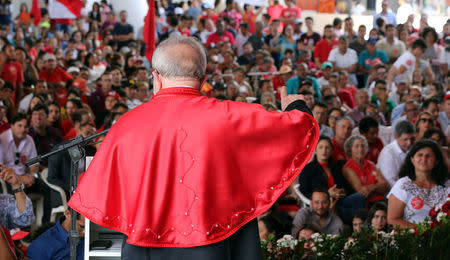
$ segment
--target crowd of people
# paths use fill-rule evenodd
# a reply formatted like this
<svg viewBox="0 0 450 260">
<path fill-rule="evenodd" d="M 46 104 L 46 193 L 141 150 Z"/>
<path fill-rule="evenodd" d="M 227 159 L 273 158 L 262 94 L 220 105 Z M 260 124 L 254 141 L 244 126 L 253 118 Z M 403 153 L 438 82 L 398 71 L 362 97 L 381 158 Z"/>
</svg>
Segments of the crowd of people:
<svg viewBox="0 0 450 260">
<path fill-rule="evenodd" d="M 281 110 L 279 89 L 286 85 L 288 94 L 302 94 L 320 127 L 321 135 L 314 157 L 300 174 L 298 179 L 271 210 L 259 218 L 261 239 L 274 231 L 278 237 L 288 233 L 305 240 L 314 232 L 338 233 L 347 226 L 358 232 L 364 222 L 374 230 L 388 229 L 388 224 L 405 228 L 424 220 L 430 209 L 444 202 L 450 192 L 449 172 L 450 112 L 450 20 L 443 24 L 441 34 L 427 24 L 427 16 L 410 14 L 405 23 L 398 23 L 387 2 L 383 0 L 381 13 L 375 15 L 373 27 L 368 33 L 365 25 L 354 28 L 352 18 L 335 18 L 319 32 L 313 31 L 314 17 L 303 17 L 294 0 L 270 1 L 270 7 L 256 7 L 227 0 L 224 11 L 197 0 L 176 4 L 164 0 L 156 2 L 156 36 L 159 41 L 175 36 L 192 36 L 203 44 L 207 53 L 207 78 L 201 90 L 202 94 L 215 99 L 260 104 L 273 113 Z M 50 152 L 65 141 L 80 135 L 87 137 L 101 130 L 110 128 L 123 114 L 152 99 L 151 61 L 146 58 L 142 29 L 129 24 L 126 10 L 117 10 L 105 0 L 83 8 L 80 19 L 51 19 L 46 8 L 41 8 L 42 20 L 38 26 L 33 27 L 28 5 L 22 3 L 19 16 L 13 19 L 9 9 L 10 1 L 0 0 L 0 148 L 1 178 L 6 188 L 0 198 L 0 225 L 8 229 L 29 227 L 35 220 L 31 199 L 25 194 L 38 194 L 44 201 L 42 223 L 50 223 L 51 209 L 62 205 L 61 195 L 46 184 L 58 185 L 69 197 L 70 159 L 65 153 L 27 168 L 25 162 L 39 154 Z M 28 255 L 43 260 L 61 248 L 69 249 L 65 243 L 52 243 L 69 229 L 68 212 L 53 227 L 35 241 L 29 248 Z M 89 146 L 86 154 L 94 155 L 97 147 Z M 413 28 L 413 19 L 420 19 L 420 27 Z M 47 174 L 45 181 L 41 175 L 44 170 Z M 49 246 L 47 251 L 35 248 Z"/>
</svg>

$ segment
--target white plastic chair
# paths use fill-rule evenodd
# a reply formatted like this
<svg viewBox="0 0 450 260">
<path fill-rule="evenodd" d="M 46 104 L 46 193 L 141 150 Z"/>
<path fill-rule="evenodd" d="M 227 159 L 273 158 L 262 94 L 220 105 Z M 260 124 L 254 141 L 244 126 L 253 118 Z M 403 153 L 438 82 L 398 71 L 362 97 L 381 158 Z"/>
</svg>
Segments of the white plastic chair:
<svg viewBox="0 0 450 260">
<path fill-rule="evenodd" d="M 64 214 L 64 213 L 67 208 L 67 197 L 63 189 L 60 187 L 56 185 L 52 184 L 47 181 L 48 173 L 48 169 L 44 169 L 41 173 L 41 177 L 45 184 L 46 184 L 52 189 L 56 191 L 60 194 L 62 203 L 62 205 L 54 208 L 52 208 L 51 213 L 50 222 L 55 222 L 56 220 L 56 216 L 61 213 Z"/>
<path fill-rule="evenodd" d="M 41 226 L 42 224 L 42 220 L 44 213 L 44 197 L 40 194 L 34 193 L 30 193 L 32 194 L 27 194 L 27 195 L 30 199 L 32 201 L 33 205 L 35 208 L 36 215 L 35 222 L 32 224 L 31 229 L 32 230 L 36 230 L 36 228 Z"/>
<path fill-rule="evenodd" d="M 310 204 L 310 199 L 309 199 L 301 193 L 300 188 L 300 184 L 296 184 L 295 186 L 294 184 L 294 189 L 296 193 L 299 197 L 304 205 L 308 206 L 309 208 Z"/>
</svg>

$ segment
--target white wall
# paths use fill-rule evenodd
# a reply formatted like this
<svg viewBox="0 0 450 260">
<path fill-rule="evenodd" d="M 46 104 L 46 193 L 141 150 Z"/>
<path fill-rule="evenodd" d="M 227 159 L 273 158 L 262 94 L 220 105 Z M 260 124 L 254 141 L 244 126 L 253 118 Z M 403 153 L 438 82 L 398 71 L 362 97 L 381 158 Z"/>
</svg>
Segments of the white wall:
<svg viewBox="0 0 450 260">
<path fill-rule="evenodd" d="M 110 0 L 107 2 L 112 3 L 114 8 L 114 12 L 118 15 L 121 10 L 126 10 L 128 13 L 128 22 L 133 25 L 136 33 L 140 27 L 144 25 L 144 19 L 147 13 L 148 9 L 147 0 Z M 12 17 L 15 18 L 18 14 L 20 10 L 20 4 L 24 2 L 28 4 L 29 11 L 31 11 L 32 4 L 32 0 L 13 0 L 11 6 Z M 100 2 L 100 0 L 94 1 L 96 0 L 87 0 L 87 7 L 90 11 L 94 2 Z M 43 1 L 41 0 L 41 6 L 43 6 Z"/>
<path fill-rule="evenodd" d="M 134 26 L 135 34 L 144 24 L 144 19 L 148 11 L 147 0 L 108 0 L 108 3 L 111 3 L 114 8 L 114 11 L 117 15 L 118 20 L 118 15 L 121 10 L 126 10 L 128 13 L 128 22 Z M 87 6 L 90 11 L 92 7 L 92 3 L 97 2 L 93 0 L 87 0 Z M 96 1 L 100 3 L 100 0 Z"/>
</svg>

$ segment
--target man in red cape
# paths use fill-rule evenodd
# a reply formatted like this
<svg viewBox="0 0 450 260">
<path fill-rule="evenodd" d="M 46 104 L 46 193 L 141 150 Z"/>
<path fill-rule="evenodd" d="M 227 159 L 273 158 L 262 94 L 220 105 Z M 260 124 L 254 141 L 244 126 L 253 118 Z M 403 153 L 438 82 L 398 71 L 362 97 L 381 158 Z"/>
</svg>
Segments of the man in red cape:
<svg viewBox="0 0 450 260">
<path fill-rule="evenodd" d="M 122 259 L 261 259 L 261 254 L 256 217 L 268 210 L 299 174 L 314 152 L 320 133 L 319 127 L 300 95 L 287 95 L 284 87 L 282 95 L 283 109 L 288 112 L 268 112 L 260 105 L 218 100 L 201 96 L 199 90 L 205 81 L 206 55 L 202 45 L 192 38 L 176 36 L 160 43 L 152 56 L 155 98 L 124 115 L 109 131 L 87 171 L 81 176 L 78 186 L 68 205 L 92 221 L 102 226 L 124 233 L 127 237 L 122 248 Z"/>
</svg>

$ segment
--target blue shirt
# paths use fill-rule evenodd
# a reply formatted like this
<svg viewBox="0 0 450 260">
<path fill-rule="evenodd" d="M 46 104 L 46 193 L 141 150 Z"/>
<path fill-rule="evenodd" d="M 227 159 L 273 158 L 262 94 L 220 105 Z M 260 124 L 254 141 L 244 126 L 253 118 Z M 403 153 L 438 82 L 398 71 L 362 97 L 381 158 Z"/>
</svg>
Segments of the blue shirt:
<svg viewBox="0 0 450 260">
<path fill-rule="evenodd" d="M 381 50 L 377 49 L 374 55 L 370 55 L 369 51 L 367 49 L 363 51 L 359 54 L 358 61 L 358 65 L 362 65 L 365 69 L 370 70 L 371 68 L 371 63 L 374 59 L 378 59 L 384 64 L 388 64 L 389 60 L 387 53 L 383 50 Z M 367 75 L 364 75 L 364 84 L 365 86 L 368 77 Z"/>
<path fill-rule="evenodd" d="M 299 78 L 297 75 L 296 77 L 290 78 L 286 83 L 287 90 L 287 94 L 298 94 L 299 82 Z M 319 100 L 321 100 L 321 97 L 320 86 L 316 78 L 309 76 L 305 77 L 313 82 L 313 88 Z"/>
<path fill-rule="evenodd" d="M 70 259 L 70 250 L 68 234 L 66 230 L 60 224 L 65 220 L 64 216 L 57 221 L 56 225 L 51 228 L 42 234 L 36 239 L 31 243 L 27 250 L 27 254 L 30 260 L 49 260 Z M 77 260 L 84 260 L 84 239 L 80 239 L 77 245 Z"/>
<path fill-rule="evenodd" d="M 367 50 L 362 51 L 359 56 L 358 61 L 358 65 L 360 65 L 364 67 L 365 69 L 369 70 L 371 69 L 370 62 L 377 58 L 386 65 L 389 61 L 389 59 L 385 51 L 377 49 L 374 55 L 370 55 L 369 51 Z"/>
<path fill-rule="evenodd" d="M 391 114 L 391 125 L 392 125 L 400 118 L 403 113 L 405 108 L 405 104 L 404 103 L 400 103 L 402 104 L 397 105 L 393 110 Z"/>
<path fill-rule="evenodd" d="M 17 208 L 17 204 L 14 195 L 8 194 L 4 194 L 6 195 L 0 194 L 0 226 L 4 226 L 7 229 L 13 229 L 19 227 L 23 227 L 30 226 L 34 221 L 34 216 L 32 203 L 30 199 L 26 196 L 26 207 L 24 212 L 20 213 L 19 209 Z"/>
<path fill-rule="evenodd" d="M 373 27 L 377 29 L 378 29 L 378 27 L 376 23 L 377 19 L 383 16 L 387 20 L 387 24 L 393 24 L 395 27 L 397 24 L 396 19 L 396 15 L 393 13 L 388 11 L 386 15 L 381 14 L 383 13 L 378 13 L 374 15 L 373 22 Z"/>
</svg>

